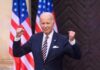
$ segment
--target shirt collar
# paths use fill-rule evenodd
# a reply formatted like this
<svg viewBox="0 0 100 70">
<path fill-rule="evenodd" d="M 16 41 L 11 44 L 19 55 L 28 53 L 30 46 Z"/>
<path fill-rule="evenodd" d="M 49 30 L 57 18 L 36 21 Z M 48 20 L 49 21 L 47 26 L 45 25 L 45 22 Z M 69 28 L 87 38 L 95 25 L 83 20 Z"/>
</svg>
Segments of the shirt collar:
<svg viewBox="0 0 100 70">
<path fill-rule="evenodd" d="M 53 29 L 50 34 L 47 36 L 50 38 L 52 38 L 54 31 Z M 43 33 L 43 36 L 46 37 L 46 35 L 47 34 Z"/>
</svg>

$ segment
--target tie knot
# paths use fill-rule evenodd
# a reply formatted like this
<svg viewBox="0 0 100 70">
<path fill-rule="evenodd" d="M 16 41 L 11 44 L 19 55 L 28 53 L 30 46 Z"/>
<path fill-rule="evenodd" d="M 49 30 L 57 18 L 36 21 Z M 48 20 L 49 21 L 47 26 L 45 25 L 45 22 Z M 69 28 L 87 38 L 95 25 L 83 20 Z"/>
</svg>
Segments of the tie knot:
<svg viewBox="0 0 100 70">
<path fill-rule="evenodd" d="M 45 39 L 48 39 L 49 37 L 47 34 Z"/>
</svg>

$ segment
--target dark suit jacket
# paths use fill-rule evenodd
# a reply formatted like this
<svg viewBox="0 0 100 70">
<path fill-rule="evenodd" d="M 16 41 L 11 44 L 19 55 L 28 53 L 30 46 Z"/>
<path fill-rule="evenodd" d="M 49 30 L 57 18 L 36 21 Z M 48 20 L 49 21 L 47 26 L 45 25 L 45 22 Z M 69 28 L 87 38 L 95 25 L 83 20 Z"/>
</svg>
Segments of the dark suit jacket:
<svg viewBox="0 0 100 70">
<path fill-rule="evenodd" d="M 22 46 L 20 45 L 20 41 L 16 42 L 14 42 L 13 47 L 13 52 L 14 56 L 19 57 L 20 57 L 30 52 L 32 52 L 34 56 L 35 64 L 35 70 L 62 70 L 62 61 L 63 57 L 65 54 L 74 58 L 79 59 L 80 59 L 80 51 L 77 45 L 78 44 L 76 44 L 72 46 L 69 44 L 68 39 L 64 36 L 54 32 L 53 37 L 49 51 L 46 61 L 44 62 L 42 57 L 41 50 L 42 41 L 43 37 L 43 33 L 39 33 L 35 35 L 33 35 L 27 43 Z M 53 47 L 56 46 L 56 48 Z"/>
</svg>

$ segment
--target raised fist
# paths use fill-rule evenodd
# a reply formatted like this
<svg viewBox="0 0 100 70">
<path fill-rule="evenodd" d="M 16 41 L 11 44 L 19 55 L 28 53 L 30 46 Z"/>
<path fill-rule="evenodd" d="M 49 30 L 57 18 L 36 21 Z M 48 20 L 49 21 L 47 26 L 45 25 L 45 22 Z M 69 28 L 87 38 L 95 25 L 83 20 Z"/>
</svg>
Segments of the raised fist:
<svg viewBox="0 0 100 70">
<path fill-rule="evenodd" d="M 69 39 L 71 41 L 73 41 L 75 38 L 75 32 L 73 31 L 68 31 Z"/>
<path fill-rule="evenodd" d="M 22 28 L 17 28 L 16 33 L 16 37 L 21 37 L 22 34 L 23 36 L 24 30 L 23 28 Z"/>
</svg>

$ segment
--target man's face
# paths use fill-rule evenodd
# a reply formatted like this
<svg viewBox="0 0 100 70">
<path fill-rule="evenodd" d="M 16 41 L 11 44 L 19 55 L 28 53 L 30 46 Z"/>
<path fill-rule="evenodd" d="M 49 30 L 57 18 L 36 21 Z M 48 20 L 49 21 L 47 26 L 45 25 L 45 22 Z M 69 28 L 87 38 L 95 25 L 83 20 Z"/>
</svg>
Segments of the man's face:
<svg viewBox="0 0 100 70">
<path fill-rule="evenodd" d="M 44 17 L 43 15 L 40 19 L 40 25 L 42 29 L 43 32 L 48 35 L 52 30 L 53 28 L 54 23 L 53 20 L 52 16 L 46 15 Z"/>
</svg>

